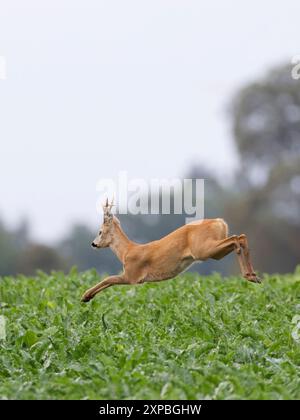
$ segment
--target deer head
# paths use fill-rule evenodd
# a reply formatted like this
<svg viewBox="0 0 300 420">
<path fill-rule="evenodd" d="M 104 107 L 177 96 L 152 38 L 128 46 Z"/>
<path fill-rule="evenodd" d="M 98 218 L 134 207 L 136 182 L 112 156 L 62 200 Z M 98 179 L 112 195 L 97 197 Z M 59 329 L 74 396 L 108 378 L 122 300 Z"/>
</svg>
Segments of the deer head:
<svg viewBox="0 0 300 420">
<path fill-rule="evenodd" d="M 115 227 L 115 223 L 117 220 L 113 215 L 111 211 L 111 210 L 113 206 L 113 201 L 109 204 L 107 199 L 105 204 L 103 206 L 103 210 L 104 216 L 103 223 L 101 227 L 97 237 L 94 240 L 91 245 L 96 248 L 102 248 L 109 247 L 113 239 Z"/>
</svg>

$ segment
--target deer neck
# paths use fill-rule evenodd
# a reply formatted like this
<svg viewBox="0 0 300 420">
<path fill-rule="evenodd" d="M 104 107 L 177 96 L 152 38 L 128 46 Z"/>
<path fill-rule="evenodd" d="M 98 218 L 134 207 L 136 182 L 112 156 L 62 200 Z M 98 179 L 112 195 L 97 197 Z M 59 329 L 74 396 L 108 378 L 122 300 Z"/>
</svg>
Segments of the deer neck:
<svg viewBox="0 0 300 420">
<path fill-rule="evenodd" d="M 126 235 L 122 229 L 119 225 L 115 225 L 115 233 L 112 241 L 110 245 L 111 250 L 112 250 L 121 262 L 123 262 L 126 254 L 127 254 L 128 250 L 133 244 Z"/>
</svg>

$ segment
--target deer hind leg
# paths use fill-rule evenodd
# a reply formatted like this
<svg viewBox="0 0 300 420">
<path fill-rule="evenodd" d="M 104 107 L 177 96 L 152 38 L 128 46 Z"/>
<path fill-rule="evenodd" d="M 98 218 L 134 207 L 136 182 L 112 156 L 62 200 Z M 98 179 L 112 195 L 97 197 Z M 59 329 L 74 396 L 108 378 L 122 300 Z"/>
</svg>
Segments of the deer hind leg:
<svg viewBox="0 0 300 420">
<path fill-rule="evenodd" d="M 241 249 L 241 247 L 239 241 L 238 236 L 234 235 L 223 240 L 217 242 L 217 243 L 214 248 L 211 252 L 210 258 L 212 258 L 218 260 L 222 259 L 224 257 L 235 250 L 237 257 L 241 272 L 243 277 L 246 277 L 247 270 L 246 266 Z"/>
<path fill-rule="evenodd" d="M 261 281 L 255 272 L 251 261 L 250 252 L 247 238 L 245 234 L 241 234 L 238 238 L 241 246 L 243 250 L 244 255 L 247 268 L 246 278 L 250 281 L 260 283 Z"/>
<path fill-rule="evenodd" d="M 233 251 L 237 252 L 236 253 L 241 272 L 243 277 L 249 281 L 257 283 L 260 282 L 256 276 L 254 272 L 252 272 L 249 275 L 248 267 L 245 255 L 243 255 L 242 248 L 239 237 L 236 234 L 230 237 L 220 241 L 215 245 L 211 252 L 209 257 L 217 260 L 221 259 Z"/>
<path fill-rule="evenodd" d="M 122 275 L 120 276 L 112 276 L 108 277 L 102 281 L 86 291 L 83 295 L 81 299 L 82 302 L 87 302 L 94 298 L 95 295 L 107 288 L 117 284 L 127 284 L 129 283 Z"/>
</svg>

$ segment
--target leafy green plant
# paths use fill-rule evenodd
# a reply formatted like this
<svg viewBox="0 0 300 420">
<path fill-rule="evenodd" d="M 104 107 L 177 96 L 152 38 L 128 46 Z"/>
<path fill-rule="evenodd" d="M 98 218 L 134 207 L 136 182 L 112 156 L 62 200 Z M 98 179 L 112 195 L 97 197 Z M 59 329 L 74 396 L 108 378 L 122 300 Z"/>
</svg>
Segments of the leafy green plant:
<svg viewBox="0 0 300 420">
<path fill-rule="evenodd" d="M 87 305 L 79 302 L 84 290 L 99 280 L 95 270 L 80 274 L 73 268 L 68 275 L 58 272 L 47 275 L 41 272 L 35 277 L 5 277 L 0 280 L 0 315 L 1 319 L 0 350 L 0 397 L 6 399 L 203 399 L 300 399 L 300 355 L 299 332 L 300 306 L 300 270 L 293 274 L 266 276 L 262 285 L 251 284 L 237 277 L 223 279 L 217 274 L 205 278 L 189 272 L 169 282 L 135 286 L 113 287 L 103 292 Z"/>
</svg>

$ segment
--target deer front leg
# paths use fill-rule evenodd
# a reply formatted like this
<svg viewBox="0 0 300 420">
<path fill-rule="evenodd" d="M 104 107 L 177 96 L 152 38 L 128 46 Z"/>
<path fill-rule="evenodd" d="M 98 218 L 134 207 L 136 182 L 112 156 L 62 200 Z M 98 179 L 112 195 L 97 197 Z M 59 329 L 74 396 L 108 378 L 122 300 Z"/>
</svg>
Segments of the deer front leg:
<svg viewBox="0 0 300 420">
<path fill-rule="evenodd" d="M 108 277 L 102 281 L 86 291 L 83 295 L 81 299 L 82 302 L 87 302 L 94 298 L 94 296 L 98 293 L 111 286 L 118 284 L 128 284 L 129 282 L 121 275 L 117 276 L 112 276 Z"/>
</svg>

